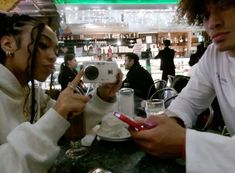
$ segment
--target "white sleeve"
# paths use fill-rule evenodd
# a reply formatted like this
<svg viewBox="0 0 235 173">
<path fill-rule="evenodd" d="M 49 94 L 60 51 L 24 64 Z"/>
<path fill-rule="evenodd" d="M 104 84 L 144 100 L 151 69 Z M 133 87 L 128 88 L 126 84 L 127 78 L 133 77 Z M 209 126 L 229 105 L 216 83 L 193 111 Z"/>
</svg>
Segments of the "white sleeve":
<svg viewBox="0 0 235 173">
<path fill-rule="evenodd" d="M 235 147 L 235 137 L 227 137 L 215 134 L 204 132 L 199 132 L 195 130 L 193 130 L 187 129 L 186 134 L 186 172 L 189 173 L 223 173 L 221 172 L 230 173 L 234 173 L 235 167 L 235 153 L 234 155 Z"/>
<path fill-rule="evenodd" d="M 84 115 L 85 113 L 86 125 L 86 130 L 87 132 L 91 129 L 101 121 L 104 115 L 114 110 L 113 109 L 113 108 L 116 101 L 116 98 L 114 99 L 112 103 L 103 101 L 98 95 L 97 97 L 97 89 L 95 89 L 95 91 L 93 93 L 92 99 L 88 102 L 85 108 Z"/>
<path fill-rule="evenodd" d="M 193 71 L 192 75 L 187 85 L 186 86 L 171 104 L 167 109 L 173 112 L 184 121 L 186 127 L 192 127 L 195 123 L 198 115 L 202 112 L 207 108 L 209 107 L 215 96 L 215 93 L 211 79 L 211 75 L 215 74 L 211 74 L 210 70 L 207 64 L 212 62 L 208 62 L 208 58 L 204 55 Z"/>
<path fill-rule="evenodd" d="M 45 115 L 34 124 L 31 124 L 27 122 L 21 124 L 11 131 L 7 137 L 7 142 L 0 145 L 0 154 L 1 158 L 0 167 L 0 172 L 3 173 L 46 173 L 49 167 L 51 166 L 59 151 L 59 147 L 57 145 L 58 140 L 64 133 L 69 126 L 69 123 L 57 113 L 54 109 L 50 109 Z"/>
</svg>

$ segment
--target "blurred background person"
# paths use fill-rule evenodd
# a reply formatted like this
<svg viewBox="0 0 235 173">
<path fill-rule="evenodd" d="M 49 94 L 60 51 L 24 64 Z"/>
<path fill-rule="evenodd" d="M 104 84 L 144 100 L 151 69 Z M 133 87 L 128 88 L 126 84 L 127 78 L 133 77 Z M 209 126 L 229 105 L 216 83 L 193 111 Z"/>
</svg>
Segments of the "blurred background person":
<svg viewBox="0 0 235 173">
<path fill-rule="evenodd" d="M 168 75 L 175 76 L 175 68 L 174 61 L 175 51 L 173 49 L 169 48 L 170 44 L 170 40 L 164 40 L 163 42 L 165 47 L 162 51 L 161 49 L 158 54 L 155 58 L 156 59 L 160 58 L 161 62 L 160 63 L 160 70 L 162 70 L 162 80 L 165 80 L 167 83 L 168 77 Z"/>
<path fill-rule="evenodd" d="M 74 54 L 65 54 L 64 57 L 64 62 L 61 64 L 60 69 L 60 70 L 58 78 L 58 82 L 60 83 L 61 87 L 61 91 L 65 89 L 67 87 L 68 83 L 72 81 L 75 77 L 77 74 L 77 69 L 78 63 Z M 87 89 L 87 88 L 84 84 L 82 80 L 80 80 L 79 85 L 78 83 L 79 89 L 83 90 L 81 92 L 85 93 Z"/>
<path fill-rule="evenodd" d="M 190 56 L 189 65 L 192 66 L 198 62 L 201 57 L 204 53 L 206 49 L 204 46 L 204 44 L 202 41 L 198 46 L 197 44 L 197 49 L 195 53 Z"/>
<path fill-rule="evenodd" d="M 150 73 L 140 65 L 139 61 L 139 57 L 136 54 L 132 53 L 128 53 L 126 54 L 125 55 L 125 59 L 124 66 L 125 64 L 125 69 L 129 70 L 126 76 L 126 78 L 123 82 L 122 87 L 128 87 L 134 89 L 135 106 L 138 107 L 140 106 L 140 102 L 143 100 L 149 99 L 148 98 L 148 92 L 150 96 L 151 95 L 156 91 L 154 86 L 153 88 L 152 85 L 154 85 L 154 82 Z M 152 90 L 149 93 L 149 88 L 150 89 Z"/>
</svg>

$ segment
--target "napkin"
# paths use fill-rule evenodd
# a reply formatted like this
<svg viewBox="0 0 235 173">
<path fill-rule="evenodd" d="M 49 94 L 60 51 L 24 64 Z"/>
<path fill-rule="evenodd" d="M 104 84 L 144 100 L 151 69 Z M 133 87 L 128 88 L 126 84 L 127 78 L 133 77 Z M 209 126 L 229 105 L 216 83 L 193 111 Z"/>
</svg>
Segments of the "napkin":
<svg viewBox="0 0 235 173">
<path fill-rule="evenodd" d="M 128 125 L 125 123 L 121 121 L 110 113 L 111 114 L 106 115 L 102 120 L 100 127 L 97 131 L 97 133 L 100 137 L 111 138 L 125 138 L 130 137 L 130 133 L 129 132 L 127 129 Z"/>
<path fill-rule="evenodd" d="M 85 137 L 81 139 L 81 143 L 82 145 L 87 147 L 91 146 L 96 137 L 96 131 L 99 129 L 100 125 L 97 125 L 94 127 L 89 131 L 88 132 Z"/>
</svg>

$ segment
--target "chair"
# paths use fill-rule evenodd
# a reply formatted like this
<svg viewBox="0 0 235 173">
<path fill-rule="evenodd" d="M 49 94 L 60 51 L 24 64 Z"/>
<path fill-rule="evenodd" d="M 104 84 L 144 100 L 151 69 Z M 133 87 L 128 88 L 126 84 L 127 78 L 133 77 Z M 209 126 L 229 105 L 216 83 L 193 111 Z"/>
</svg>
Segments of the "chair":
<svg viewBox="0 0 235 173">
<path fill-rule="evenodd" d="M 162 89 L 166 87 L 167 86 L 167 82 L 164 80 L 154 80 L 154 83 L 156 90 Z"/>
<path fill-rule="evenodd" d="M 166 76 L 168 77 L 168 79 L 170 86 L 171 86 L 175 77 L 175 76 L 170 75 Z"/>
<path fill-rule="evenodd" d="M 155 92 L 155 93 L 151 95 L 150 100 L 154 98 L 165 99 L 166 99 L 174 95 L 178 95 L 178 92 L 173 88 L 169 87 L 165 87 L 165 88 L 160 89 Z"/>
<path fill-rule="evenodd" d="M 212 123 L 212 121 L 214 117 L 214 111 L 211 105 L 210 107 L 209 105 L 208 109 L 207 109 L 201 113 L 198 117 L 197 121 L 194 127 L 194 129 L 196 129 L 202 131 L 207 131 L 210 127 Z"/>
<path fill-rule="evenodd" d="M 185 76 L 181 75 L 172 76 L 168 75 L 168 78 L 170 78 L 170 87 L 174 88 L 178 93 L 180 93 L 182 89 L 186 86 L 190 78 L 189 76 Z"/>
<path fill-rule="evenodd" d="M 168 107 L 171 103 L 178 95 L 179 94 L 175 95 L 174 95 L 166 99 L 165 98 L 164 105 L 165 103 L 165 108 L 169 108 Z"/>
<path fill-rule="evenodd" d="M 155 92 L 150 98 L 150 100 L 156 98 L 160 99 L 164 99 L 165 107 L 167 108 L 170 104 L 172 100 L 176 98 L 178 94 L 176 90 L 174 88 L 166 87 L 161 89 L 160 89 Z"/>
<path fill-rule="evenodd" d="M 207 121 L 206 119 L 205 124 L 202 130 L 202 131 L 206 131 L 210 126 L 214 117 L 214 111 L 212 107 L 213 106 L 209 106 L 208 110 L 209 108 L 209 115 L 207 117 Z"/>
<path fill-rule="evenodd" d="M 164 80 L 154 80 L 154 84 L 151 85 L 148 91 L 147 99 L 149 99 L 151 92 L 155 86 L 155 90 L 157 91 L 166 87 L 167 85 L 166 81 Z"/>
</svg>

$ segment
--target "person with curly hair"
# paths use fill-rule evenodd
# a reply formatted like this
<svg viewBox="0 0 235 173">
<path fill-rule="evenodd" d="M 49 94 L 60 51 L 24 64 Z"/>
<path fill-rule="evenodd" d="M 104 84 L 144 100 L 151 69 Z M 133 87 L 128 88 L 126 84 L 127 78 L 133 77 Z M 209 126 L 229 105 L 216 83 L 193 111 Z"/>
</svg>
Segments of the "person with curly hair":
<svg viewBox="0 0 235 173">
<path fill-rule="evenodd" d="M 193 173 L 197 172 L 204 173 L 218 173 L 223 172 L 230 173 L 234 172 L 235 166 L 235 136 L 234 138 L 235 130 L 235 96 L 234 92 L 235 88 L 235 0 L 180 0 L 178 8 L 179 17 L 186 17 L 189 24 L 203 25 L 206 31 L 210 37 L 213 43 L 210 44 L 195 68 L 187 85 L 176 98 L 162 115 L 149 117 L 148 119 L 138 121 L 149 124 L 158 124 L 154 128 L 137 132 L 133 129 L 129 129 L 134 140 L 147 152 L 157 157 L 181 157 L 185 158 L 186 164 L 186 173 Z M 217 97 L 224 121 L 231 137 L 221 135 L 213 133 L 196 131 L 192 128 L 195 124 L 199 114 L 209 106 L 215 97 Z"/>
</svg>

